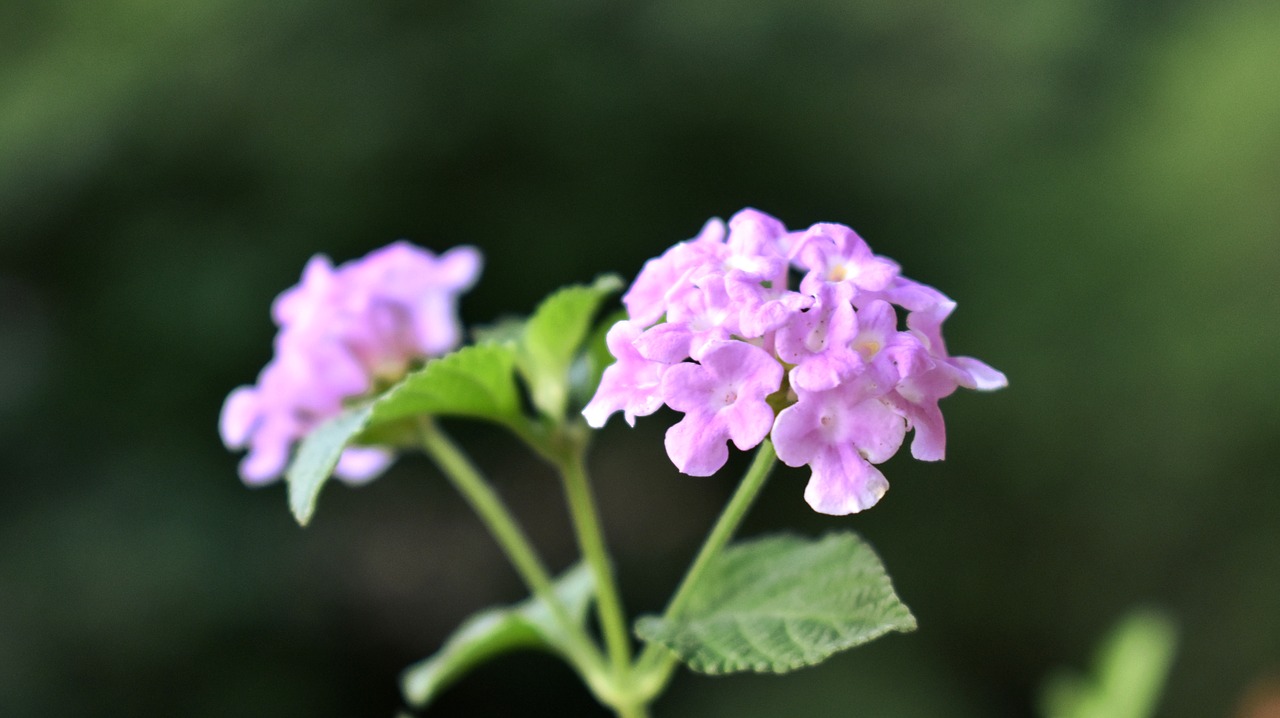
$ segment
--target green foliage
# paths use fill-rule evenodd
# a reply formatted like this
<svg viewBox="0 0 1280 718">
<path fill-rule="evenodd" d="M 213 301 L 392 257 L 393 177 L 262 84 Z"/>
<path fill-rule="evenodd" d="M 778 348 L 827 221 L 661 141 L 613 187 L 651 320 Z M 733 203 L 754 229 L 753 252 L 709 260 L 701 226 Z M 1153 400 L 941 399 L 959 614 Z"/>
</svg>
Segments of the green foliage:
<svg viewBox="0 0 1280 718">
<path fill-rule="evenodd" d="M 546 416 L 559 420 L 565 413 L 570 389 L 569 370 L 591 328 L 591 321 L 605 298 L 621 289 L 623 281 L 616 275 L 608 274 L 600 277 L 590 286 L 576 285 L 560 289 L 542 302 L 527 322 L 519 341 L 518 366 L 529 387 L 533 404 Z"/>
<path fill-rule="evenodd" d="M 298 522 L 305 526 L 313 515 L 319 492 L 331 474 L 344 448 L 358 440 L 362 443 L 403 443 L 412 430 L 413 417 L 425 415 L 453 415 L 487 419 L 514 427 L 524 421 L 513 376 L 514 352 L 510 346 L 480 345 L 465 348 L 430 362 L 372 403 L 350 409 L 322 424 L 303 439 L 287 472 L 290 508 Z"/>
<path fill-rule="evenodd" d="M 637 621 L 636 632 L 644 640 L 663 644 L 695 671 L 712 674 L 748 671 L 782 673 L 821 662 L 837 652 L 865 643 L 891 631 L 912 631 L 917 621 L 896 595 L 882 565 L 870 547 L 853 533 L 834 533 L 817 540 L 787 535 L 763 538 L 730 546 L 709 566 L 685 612 L 672 618 L 645 616 Z"/>
<path fill-rule="evenodd" d="M 1174 656 L 1177 633 L 1172 621 L 1162 613 L 1151 611 L 1136 611 L 1125 617 L 1111 632 L 1097 654 L 1094 675 L 1088 676 L 1063 671 L 1051 676 L 1045 687 L 1042 698 L 1042 712 L 1046 718 L 1147 718 L 1153 715 Z"/>
<path fill-rule="evenodd" d="M 370 426 L 422 415 L 466 416 L 471 418 L 486 419 L 511 426 L 523 423 L 518 392 L 512 374 L 516 359 L 514 350 L 506 344 L 483 344 L 463 348 L 441 358 L 430 361 L 420 370 L 411 374 L 376 401 L 370 421 Z"/>
<path fill-rule="evenodd" d="M 371 414 L 372 407 L 366 406 L 346 411 L 322 424 L 303 439 L 288 469 L 286 476 L 290 508 L 299 524 L 306 526 L 313 514 L 318 494 L 335 467 L 343 450 L 352 438 L 363 429 Z"/>
<path fill-rule="evenodd" d="M 423 415 L 457 415 L 488 419 L 512 426 L 523 420 L 513 379 L 514 353 L 510 347 L 499 345 L 482 345 L 465 348 L 430 362 L 372 403 L 350 409 L 320 425 L 303 439 L 287 471 L 290 507 L 298 522 L 305 526 L 313 515 L 319 492 L 331 474 L 344 448 L 359 438 L 369 441 L 397 439 L 396 444 L 410 431 L 408 424 L 413 417 Z"/>
<path fill-rule="evenodd" d="M 406 701 L 415 708 L 422 708 L 432 701 L 445 689 L 472 668 L 495 656 L 518 649 L 538 648 L 566 655 L 570 641 L 562 628 L 553 618 L 549 607 L 536 597 L 513 606 L 488 609 L 470 617 L 451 635 L 436 654 L 409 667 L 402 676 L 401 685 Z M 591 573 L 585 565 L 578 564 L 555 581 L 555 593 L 567 609 L 571 618 L 580 626 L 584 621 L 595 590 Z"/>
<path fill-rule="evenodd" d="M 578 285 L 562 288 L 544 301 L 526 322 L 508 319 L 478 333 L 483 343 L 468 346 L 431 361 L 367 405 L 349 410 L 324 424 L 304 438 L 287 472 L 291 508 L 298 522 L 305 526 L 313 514 L 318 495 L 347 444 L 411 445 L 416 437 L 414 419 L 423 416 L 457 416 L 487 420 L 506 426 L 527 439 L 534 439 L 531 419 L 523 412 L 516 377 L 517 367 L 528 384 L 534 405 L 553 423 L 563 422 L 568 396 L 590 396 L 598 382 L 605 359 L 600 355 L 605 327 L 592 328 L 591 321 L 606 296 L 619 290 L 623 282 L 615 275 L 604 275 L 588 286 Z M 586 356 L 578 355 L 590 333 Z"/>
</svg>

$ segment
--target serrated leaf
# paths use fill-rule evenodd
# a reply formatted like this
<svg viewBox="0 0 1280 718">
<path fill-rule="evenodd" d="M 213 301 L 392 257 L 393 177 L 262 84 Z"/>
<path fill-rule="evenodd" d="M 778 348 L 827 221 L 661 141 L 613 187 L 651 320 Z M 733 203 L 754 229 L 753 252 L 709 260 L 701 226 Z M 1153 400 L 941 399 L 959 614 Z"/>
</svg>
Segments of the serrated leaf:
<svg viewBox="0 0 1280 718">
<path fill-rule="evenodd" d="M 685 610 L 676 618 L 642 617 L 636 624 L 636 633 L 642 639 L 664 645 L 695 671 L 714 674 L 748 671 L 782 673 L 821 662 L 837 652 L 865 643 L 891 631 L 912 631 L 917 621 L 896 595 L 882 565 L 870 547 L 853 533 L 836 533 L 816 540 L 787 535 L 770 537 L 733 545 L 709 564 Z"/>
<path fill-rule="evenodd" d="M 303 438 L 286 474 L 291 509 L 299 523 L 305 526 L 313 515 L 318 494 L 332 472 L 346 446 L 355 443 L 392 446 L 416 444 L 416 429 L 412 420 L 421 415 L 451 415 L 487 419 L 515 427 L 524 421 L 515 380 L 515 348 L 510 345 L 486 344 L 467 347 L 430 361 L 370 404 L 347 410 L 322 424 Z"/>
<path fill-rule="evenodd" d="M 426 706 L 446 688 L 475 666 L 500 654 L 523 648 L 539 648 L 560 653 L 566 653 L 569 639 L 560 625 L 554 620 L 549 607 L 537 598 L 531 598 L 513 606 L 489 609 L 473 615 L 454 632 L 436 654 L 409 667 L 402 676 L 402 690 L 408 704 L 418 709 Z M 579 564 L 556 580 L 554 590 L 569 612 L 571 619 L 581 625 L 584 621 L 594 593 L 594 585 L 591 573 L 585 565 Z"/>
<path fill-rule="evenodd" d="M 483 344 L 463 348 L 443 357 L 430 361 L 421 369 L 410 374 L 375 402 L 369 424 L 373 426 L 419 415 L 449 415 L 488 419 L 510 425 L 522 421 L 519 398 L 514 376 L 515 350 L 510 346 L 498 344 Z"/>
<path fill-rule="evenodd" d="M 591 328 L 591 321 L 604 298 L 622 288 L 622 280 L 615 275 L 602 275 L 590 286 L 577 285 L 560 289 L 542 302 L 527 322 L 519 346 L 519 368 L 529 386 L 532 403 L 545 415 L 558 419 L 564 415 L 569 394 L 569 368 Z"/>
<path fill-rule="evenodd" d="M 406 417 L 391 421 L 386 421 L 376 424 L 370 423 L 350 440 L 350 444 L 365 446 L 375 446 L 393 449 L 415 449 L 421 445 L 420 428 L 414 419 Z"/>
<path fill-rule="evenodd" d="M 303 438 L 286 474 L 290 508 L 299 524 L 306 526 L 313 514 L 319 492 L 332 473 L 344 449 L 355 435 L 362 431 L 369 419 L 372 409 L 369 405 L 350 409 L 323 423 Z"/>
</svg>

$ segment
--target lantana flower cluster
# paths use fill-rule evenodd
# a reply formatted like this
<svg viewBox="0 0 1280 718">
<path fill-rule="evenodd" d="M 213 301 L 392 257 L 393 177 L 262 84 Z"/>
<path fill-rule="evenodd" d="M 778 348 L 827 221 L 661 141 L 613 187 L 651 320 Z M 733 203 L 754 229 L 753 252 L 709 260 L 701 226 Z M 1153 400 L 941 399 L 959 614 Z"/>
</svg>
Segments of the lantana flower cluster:
<svg viewBox="0 0 1280 718">
<path fill-rule="evenodd" d="M 912 429 L 911 455 L 920 460 L 941 460 L 945 450 L 945 428 L 938 401 L 961 387 L 990 391 L 1007 385 L 1006 376 L 977 359 L 949 356 L 942 338 L 942 324 L 957 305 L 940 291 L 902 276 L 898 263 L 873 253 L 861 236 L 842 224 L 820 223 L 801 231 L 788 231 L 780 221 L 755 209 L 743 209 L 726 223 L 713 218 L 694 239 L 677 244 L 646 264 L 622 300 L 629 316 L 609 329 L 606 345 L 617 361 L 605 370 L 600 386 L 582 413 L 590 425 L 601 428 L 611 414 L 620 410 L 629 424 L 665 405 L 685 415 L 666 432 L 666 452 L 681 473 L 710 476 L 727 462 L 729 441 L 744 451 L 771 437 L 780 460 L 792 467 L 808 465 L 812 473 L 804 495 L 813 510 L 839 516 L 869 508 L 883 496 L 889 485 L 877 466 L 894 455 Z M 802 275 L 796 289 L 789 288 L 792 274 Z"/>
<path fill-rule="evenodd" d="M 422 360 L 445 353 L 457 345 L 461 334 L 456 308 L 457 298 L 477 280 L 482 264 L 480 252 L 470 247 L 457 247 L 439 256 L 402 240 L 337 267 L 325 255 L 314 256 L 306 266 L 300 283 L 280 294 L 272 305 L 272 316 L 279 329 L 274 342 L 275 355 L 261 372 L 255 386 L 240 386 L 226 398 L 218 425 L 224 443 L 231 449 L 249 449 L 240 466 L 240 475 L 247 484 L 269 483 L 281 475 L 288 464 L 295 443 L 325 420 L 339 414 L 349 402 L 387 388 Z M 349 447 L 343 452 L 334 475 L 353 483 L 369 480 L 382 472 L 393 460 L 391 451 L 378 447 Z"/>
</svg>

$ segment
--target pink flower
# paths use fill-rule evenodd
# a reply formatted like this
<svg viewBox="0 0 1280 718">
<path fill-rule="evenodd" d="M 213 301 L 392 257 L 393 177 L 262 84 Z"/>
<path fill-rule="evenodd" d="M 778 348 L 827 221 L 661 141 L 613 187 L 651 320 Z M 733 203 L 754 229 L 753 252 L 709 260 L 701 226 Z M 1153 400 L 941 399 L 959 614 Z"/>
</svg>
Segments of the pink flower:
<svg viewBox="0 0 1280 718">
<path fill-rule="evenodd" d="M 796 240 L 793 251 L 793 259 L 799 267 L 809 271 L 800 288 L 806 292 L 816 292 L 818 282 L 847 283 L 860 290 L 877 291 L 885 289 L 899 273 L 899 266 L 891 260 L 874 255 L 864 240 L 853 230 L 843 225 L 830 223 L 820 223 L 813 226 Z"/>
<path fill-rule="evenodd" d="M 335 268 L 327 257 L 317 255 L 306 264 L 300 284 L 283 292 L 272 305 L 272 316 L 280 328 L 275 341 L 275 356 L 261 372 L 256 385 L 237 388 L 227 398 L 220 417 L 220 435 L 229 449 L 248 448 L 248 453 L 239 467 L 245 483 L 260 484 L 276 480 L 288 465 L 294 444 L 324 421 L 340 413 L 349 400 L 373 394 L 398 380 L 415 364 L 450 350 L 459 340 L 460 330 L 455 308 L 457 296 L 471 287 L 480 272 L 481 254 L 471 247 L 458 247 L 440 256 L 401 241 Z M 334 474 L 353 483 L 368 480 L 381 473 L 394 458 L 389 450 L 376 447 L 351 447 L 344 452 Z"/>
<path fill-rule="evenodd" d="M 660 257 L 647 261 L 631 287 L 622 299 L 631 319 L 644 326 L 652 325 L 666 313 L 672 292 L 693 287 L 690 274 L 706 266 L 708 260 L 722 256 L 724 249 L 725 225 L 720 219 L 712 219 L 707 222 L 695 238 L 675 245 Z"/>
<path fill-rule="evenodd" d="M 670 428 L 665 436 L 668 455 L 682 472 L 696 476 L 709 476 L 723 466 L 728 456 L 726 442 L 731 439 L 739 449 L 746 450 L 759 444 L 769 433 L 774 417 L 766 398 L 780 387 L 783 372 L 780 364 L 757 346 L 738 341 L 721 341 L 714 344 L 703 354 L 700 364 L 682 363 L 669 367 L 662 377 L 661 395 L 667 405 L 686 414 L 682 420 Z"/>
<path fill-rule="evenodd" d="M 589 425 L 600 429 L 614 412 L 622 410 L 628 424 L 634 426 L 636 416 L 648 416 L 662 406 L 660 387 L 663 372 L 669 365 L 643 357 L 634 345 L 641 331 L 635 323 L 624 320 L 612 326 L 606 337 L 606 345 L 617 361 L 605 369 L 595 395 L 582 412 Z"/>
<path fill-rule="evenodd" d="M 783 363 L 795 366 L 789 374 L 792 387 L 815 391 L 833 388 L 845 377 L 862 368 L 863 359 L 851 346 L 859 324 L 849 297 L 853 292 L 845 287 L 828 285 L 820 288 L 815 304 L 806 311 L 793 313 L 788 323 L 778 330 L 775 340 L 777 355 Z"/>
<path fill-rule="evenodd" d="M 850 227 L 822 222 L 802 232 L 788 232 L 781 222 L 757 210 L 744 209 L 726 224 L 709 220 L 697 238 L 677 245 L 646 265 L 624 298 L 630 319 L 610 333 L 609 348 L 617 359 L 585 413 L 592 426 L 602 426 L 610 413 L 623 409 L 628 422 L 665 404 L 686 415 L 666 433 L 667 454 L 682 472 L 694 475 L 712 474 L 727 461 L 727 441 L 745 450 L 771 434 L 779 457 L 790 466 L 809 466 L 812 474 L 804 497 L 816 511 L 835 514 L 853 513 L 875 505 L 889 484 L 875 467 L 897 452 L 907 431 L 914 431 L 912 454 L 920 460 L 940 460 L 945 452 L 945 429 L 938 401 L 961 387 L 992 391 L 1008 384 L 1004 375 L 974 358 L 949 356 L 942 338 L 942 325 L 956 304 L 937 290 L 901 276 L 899 264 L 875 254 Z M 789 286 L 789 266 L 804 272 L 797 291 Z M 905 311 L 905 330 L 898 325 L 898 308 Z"/>
<path fill-rule="evenodd" d="M 874 466 L 891 458 L 901 445 L 906 431 L 904 418 L 876 394 L 889 388 L 864 381 L 847 383 L 823 392 L 798 391 L 799 400 L 779 413 L 773 429 L 773 436 L 779 459 L 789 466 L 809 465 L 812 472 L 805 494 L 806 501 L 818 512 L 837 515 L 854 513 L 873 506 L 887 490 L 889 484 Z"/>
<path fill-rule="evenodd" d="M 635 340 L 635 347 L 647 358 L 669 364 L 689 358 L 699 359 L 709 344 L 728 339 L 738 331 L 733 303 L 726 291 L 722 281 L 711 281 L 704 287 L 695 287 L 683 295 L 681 302 L 671 304 L 667 314 L 667 321 L 646 331 Z M 719 279 L 713 274 L 711 279 Z"/>
</svg>

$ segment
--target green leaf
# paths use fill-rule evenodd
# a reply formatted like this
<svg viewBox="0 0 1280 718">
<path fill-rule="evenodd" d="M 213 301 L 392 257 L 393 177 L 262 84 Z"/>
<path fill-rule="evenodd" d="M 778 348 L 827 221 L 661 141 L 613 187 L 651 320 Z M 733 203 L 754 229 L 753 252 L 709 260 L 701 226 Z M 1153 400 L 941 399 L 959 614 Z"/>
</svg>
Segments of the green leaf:
<svg viewBox="0 0 1280 718">
<path fill-rule="evenodd" d="M 333 471 L 343 450 L 354 436 L 364 428 L 373 409 L 367 405 L 359 408 L 350 409 L 323 423 L 303 438 L 286 474 L 290 507 L 298 523 L 305 526 L 313 515 L 319 492 Z"/>
<path fill-rule="evenodd" d="M 421 709 L 433 700 L 446 688 L 475 666 L 500 654 L 523 648 L 539 648 L 562 654 L 568 653 L 569 637 L 554 619 L 550 608 L 535 597 L 513 606 L 488 609 L 472 616 L 455 631 L 436 654 L 409 667 L 402 676 L 402 690 L 409 705 Z M 594 593 L 592 574 L 584 564 L 578 564 L 555 581 L 555 592 L 566 607 L 572 619 L 580 625 L 584 622 Z"/>
<path fill-rule="evenodd" d="M 515 351 L 511 346 L 499 344 L 483 344 L 463 348 L 427 363 L 423 368 L 410 374 L 376 401 L 369 422 L 370 426 L 421 415 L 449 415 L 488 419 L 514 426 L 524 420 L 514 377 Z"/>
<path fill-rule="evenodd" d="M 515 427 L 524 422 L 515 380 L 515 348 L 509 345 L 487 344 L 467 347 L 429 362 L 370 404 L 348 410 L 320 425 L 303 439 L 287 473 L 290 506 L 298 522 L 305 526 L 313 515 L 319 492 L 331 474 L 344 448 L 353 443 L 393 446 L 415 443 L 416 430 L 411 420 L 420 415 L 452 415 L 488 419 Z"/>
<path fill-rule="evenodd" d="M 868 545 L 852 533 L 836 533 L 816 540 L 786 535 L 769 537 L 733 545 L 708 565 L 683 614 L 670 618 L 650 616 L 637 620 L 636 633 L 644 640 L 663 644 L 695 671 L 713 674 L 749 671 L 781 673 L 819 663 L 837 652 L 865 643 L 891 631 L 912 631 L 917 621 L 896 595 L 879 559 Z"/>
<path fill-rule="evenodd" d="M 476 344 L 518 344 L 524 331 L 525 320 L 522 316 L 506 315 L 489 324 L 476 326 L 471 329 L 471 334 Z"/>
<path fill-rule="evenodd" d="M 526 435 L 529 421 L 523 412 L 515 375 L 517 364 L 528 381 L 534 403 L 542 412 L 557 419 L 563 416 L 570 387 L 570 367 L 591 326 L 590 322 L 603 299 L 623 285 L 616 275 L 603 275 L 591 285 L 564 288 L 545 300 L 526 323 L 508 319 L 480 333 L 490 341 L 464 348 L 428 362 L 367 406 L 347 412 L 323 424 L 304 438 L 288 471 L 290 505 L 297 520 L 306 526 L 314 512 L 318 494 L 347 444 L 355 443 L 388 446 L 403 446 L 416 444 L 415 418 L 424 415 L 462 416 L 495 421 Z M 596 368 L 585 365 L 577 372 L 586 376 Z"/>
<path fill-rule="evenodd" d="M 591 321 L 605 298 L 623 287 L 622 279 L 615 275 L 602 275 L 590 286 L 578 285 L 563 288 L 544 300 L 527 322 L 519 346 L 519 369 L 528 383 L 533 404 L 544 414 L 558 420 L 565 414 L 569 391 L 569 372 L 570 366 L 591 329 Z"/>
<path fill-rule="evenodd" d="M 1051 676 L 1042 694 L 1042 713 L 1048 718 L 1148 718 L 1154 714 L 1172 661 L 1176 644 L 1177 632 L 1171 620 L 1161 613 L 1149 610 L 1139 610 L 1128 615 L 1115 627 L 1097 653 L 1094 676 L 1084 676 L 1064 671 Z"/>
</svg>

